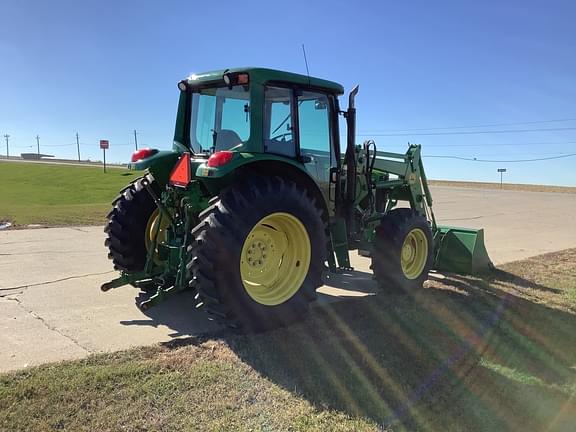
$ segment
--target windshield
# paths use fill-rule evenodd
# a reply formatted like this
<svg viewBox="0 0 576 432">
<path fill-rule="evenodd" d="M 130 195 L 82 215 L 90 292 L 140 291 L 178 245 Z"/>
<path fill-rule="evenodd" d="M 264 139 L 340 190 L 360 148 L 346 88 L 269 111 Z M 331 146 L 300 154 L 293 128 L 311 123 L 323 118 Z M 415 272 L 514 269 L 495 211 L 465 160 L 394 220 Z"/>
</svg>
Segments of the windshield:
<svg viewBox="0 0 576 432">
<path fill-rule="evenodd" d="M 195 90 L 192 96 L 192 104 L 190 128 L 190 139 L 194 152 L 211 152 L 231 149 L 248 140 L 250 133 L 250 111 L 248 86 L 237 85 L 231 88 L 223 87 L 201 89 Z"/>
</svg>

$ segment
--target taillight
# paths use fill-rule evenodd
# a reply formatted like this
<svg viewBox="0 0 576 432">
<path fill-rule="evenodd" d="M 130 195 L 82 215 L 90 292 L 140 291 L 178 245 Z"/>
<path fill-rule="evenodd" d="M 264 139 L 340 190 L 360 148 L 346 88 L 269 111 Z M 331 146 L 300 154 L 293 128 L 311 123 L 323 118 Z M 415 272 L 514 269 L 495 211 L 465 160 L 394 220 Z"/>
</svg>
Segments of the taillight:
<svg viewBox="0 0 576 432">
<path fill-rule="evenodd" d="M 170 175 L 169 182 L 172 185 L 181 187 L 185 187 L 189 184 L 191 179 L 190 153 L 183 153 L 175 167 Z"/>
<path fill-rule="evenodd" d="M 157 149 L 144 148 L 134 151 L 131 157 L 131 161 L 134 162 L 147 158 L 159 152 L 158 151 Z"/>
<path fill-rule="evenodd" d="M 230 151 L 220 151 L 212 154 L 209 158 L 207 162 L 207 166 L 212 168 L 217 167 L 224 165 L 228 163 L 233 159 L 234 153 Z"/>
</svg>

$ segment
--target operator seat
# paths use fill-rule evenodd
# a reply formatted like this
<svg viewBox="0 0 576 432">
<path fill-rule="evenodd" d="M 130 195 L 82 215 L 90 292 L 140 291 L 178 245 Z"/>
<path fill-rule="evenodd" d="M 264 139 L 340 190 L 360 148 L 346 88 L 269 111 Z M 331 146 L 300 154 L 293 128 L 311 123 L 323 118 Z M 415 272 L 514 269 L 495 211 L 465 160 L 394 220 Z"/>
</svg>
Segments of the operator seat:
<svg viewBox="0 0 576 432">
<path fill-rule="evenodd" d="M 232 130 L 227 129 L 223 129 L 218 131 L 216 137 L 215 151 L 227 150 L 237 145 L 242 143 L 242 140 L 236 132 Z"/>
</svg>

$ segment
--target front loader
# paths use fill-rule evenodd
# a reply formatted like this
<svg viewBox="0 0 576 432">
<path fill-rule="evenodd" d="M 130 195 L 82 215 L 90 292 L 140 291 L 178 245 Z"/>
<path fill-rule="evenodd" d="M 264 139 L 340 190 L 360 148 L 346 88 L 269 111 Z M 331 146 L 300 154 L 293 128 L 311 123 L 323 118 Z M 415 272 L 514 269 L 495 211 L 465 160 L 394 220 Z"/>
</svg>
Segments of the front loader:
<svg viewBox="0 0 576 432">
<path fill-rule="evenodd" d="M 349 250 L 370 258 L 378 286 L 387 291 L 409 293 L 422 287 L 431 269 L 473 274 L 492 268 L 484 246 L 482 230 L 437 226 L 432 207 L 432 199 L 424 171 L 420 145 L 410 145 L 405 154 L 380 152 L 373 141 L 355 144 L 356 111 L 354 102 L 358 87 L 350 92 L 347 111 L 341 111 L 338 98 L 344 93 L 341 85 L 330 81 L 264 68 L 243 68 L 193 75 L 178 83 L 180 93 L 172 152 L 141 148 L 132 155 L 132 168 L 146 173 L 126 187 L 115 200 L 106 227 L 108 254 L 121 276 L 101 286 L 103 291 L 127 284 L 149 291 L 151 297 L 139 305 L 144 310 L 162 301 L 167 296 L 185 290 L 194 290 L 197 307 L 204 308 L 211 317 L 241 331 L 261 331 L 288 324 L 302 317 L 323 281 L 323 273 L 350 271 Z M 346 119 L 347 139 L 345 150 L 341 155 L 339 115 Z"/>
</svg>

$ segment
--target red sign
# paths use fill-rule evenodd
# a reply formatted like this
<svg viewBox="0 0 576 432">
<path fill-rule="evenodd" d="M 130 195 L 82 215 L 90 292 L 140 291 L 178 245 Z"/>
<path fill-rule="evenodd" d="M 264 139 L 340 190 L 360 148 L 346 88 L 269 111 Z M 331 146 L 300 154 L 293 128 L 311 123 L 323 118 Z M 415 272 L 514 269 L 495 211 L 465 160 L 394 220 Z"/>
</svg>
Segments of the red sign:
<svg viewBox="0 0 576 432">
<path fill-rule="evenodd" d="M 103 149 L 109 149 L 109 141 L 107 140 L 100 140 L 100 148 Z"/>
</svg>

